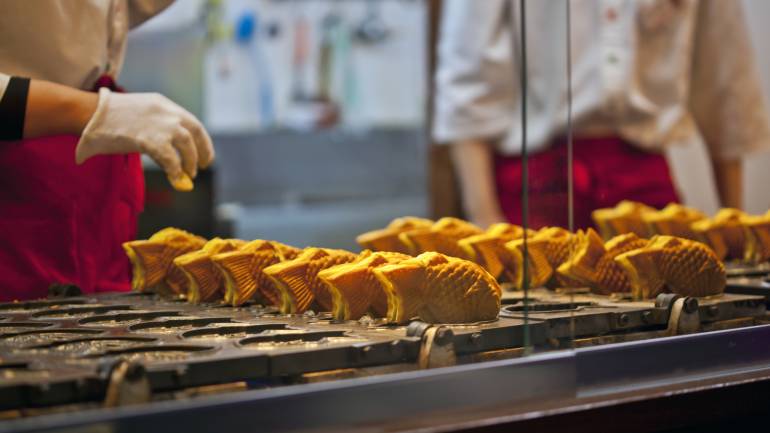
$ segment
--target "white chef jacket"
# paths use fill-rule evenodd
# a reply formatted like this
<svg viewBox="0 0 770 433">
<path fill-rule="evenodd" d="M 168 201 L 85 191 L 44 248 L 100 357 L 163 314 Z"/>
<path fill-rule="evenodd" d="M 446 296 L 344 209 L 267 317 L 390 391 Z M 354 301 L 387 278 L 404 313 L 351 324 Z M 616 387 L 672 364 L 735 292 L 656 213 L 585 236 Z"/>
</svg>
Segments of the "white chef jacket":
<svg viewBox="0 0 770 433">
<path fill-rule="evenodd" d="M 100 75 L 107 73 L 117 78 L 123 61 L 128 30 L 142 23 L 171 4 L 174 0 L 2 0 L 2 11 L 0 15 L 0 99 L 4 94 L 10 75 L 46 80 L 82 89 L 91 89 Z"/>
<path fill-rule="evenodd" d="M 658 152 L 667 146 L 704 139 L 715 159 L 734 159 L 754 150 L 770 148 L 770 129 L 740 0 L 571 0 L 573 117 L 577 135 L 618 135 L 641 148 Z M 515 155 L 521 150 L 520 49 L 519 0 L 444 0 L 437 62 L 433 135 L 437 142 L 451 142 L 466 139 L 496 139 L 499 153 Z M 562 0 L 527 0 L 528 147 L 536 152 L 565 132 L 567 103 L 566 52 L 566 3 Z"/>
</svg>

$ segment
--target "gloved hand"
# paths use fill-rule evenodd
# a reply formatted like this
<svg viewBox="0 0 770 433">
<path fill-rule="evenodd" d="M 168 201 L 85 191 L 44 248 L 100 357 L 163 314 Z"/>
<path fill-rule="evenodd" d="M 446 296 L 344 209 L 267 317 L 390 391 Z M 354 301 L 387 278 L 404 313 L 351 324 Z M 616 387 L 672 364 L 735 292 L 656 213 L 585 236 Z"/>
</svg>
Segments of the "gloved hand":
<svg viewBox="0 0 770 433">
<path fill-rule="evenodd" d="M 76 149 L 76 163 L 81 164 L 92 156 L 104 154 L 121 154 L 139 152 L 147 154 L 164 169 L 171 184 L 176 190 L 189 191 L 193 188 L 192 180 L 197 174 L 197 169 L 207 167 L 214 159 L 214 150 L 210 137 L 196 117 L 164 96 L 153 93 L 140 93 L 128 94 L 114 93 L 106 88 L 100 88 L 97 108 L 85 128 Z"/>
</svg>

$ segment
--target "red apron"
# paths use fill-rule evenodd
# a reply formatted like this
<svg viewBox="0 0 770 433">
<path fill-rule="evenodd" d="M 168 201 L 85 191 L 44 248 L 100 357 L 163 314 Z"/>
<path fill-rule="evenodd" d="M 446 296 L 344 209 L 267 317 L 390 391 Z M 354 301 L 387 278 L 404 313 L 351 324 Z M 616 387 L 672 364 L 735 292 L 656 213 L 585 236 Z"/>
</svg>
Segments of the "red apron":
<svg viewBox="0 0 770 433">
<path fill-rule="evenodd" d="M 106 291 L 124 291 L 130 289 L 130 266 L 120 244 L 135 238 L 137 217 L 144 203 L 144 180 L 139 154 L 96 156 L 81 165 L 75 165 L 75 149 L 79 136 L 55 136 L 0 143 L 0 301 L 45 297 L 51 283 L 75 283 L 86 293 Z M 100 80 L 100 84 L 106 81 L 109 86 L 111 80 Z"/>
<path fill-rule="evenodd" d="M 614 206 L 620 201 L 626 199 L 638 201 L 659 208 L 679 200 L 665 157 L 660 154 L 642 151 L 617 137 L 578 139 L 574 141 L 573 165 L 574 171 L 574 212 L 576 229 L 592 226 L 591 213 L 594 209 Z M 567 206 L 567 155 L 564 139 L 548 149 L 530 156 L 529 165 L 529 225 L 534 228 L 549 226 L 568 227 Z M 495 173 L 498 196 L 503 211 L 508 220 L 517 224 L 521 224 L 521 158 L 497 155 L 495 159 Z"/>
</svg>

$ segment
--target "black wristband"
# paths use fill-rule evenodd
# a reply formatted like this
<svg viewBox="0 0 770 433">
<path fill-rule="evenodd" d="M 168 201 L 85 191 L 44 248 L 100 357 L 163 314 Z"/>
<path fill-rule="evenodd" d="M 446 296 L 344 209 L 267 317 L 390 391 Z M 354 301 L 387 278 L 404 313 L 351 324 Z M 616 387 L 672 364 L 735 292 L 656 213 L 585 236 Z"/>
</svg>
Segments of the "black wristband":
<svg viewBox="0 0 770 433">
<path fill-rule="evenodd" d="M 30 78 L 15 77 L 11 77 L 9 81 L 4 94 L 0 102 L 0 140 L 6 141 L 23 139 L 23 134 L 25 117 L 28 94 L 30 82 Z"/>
</svg>

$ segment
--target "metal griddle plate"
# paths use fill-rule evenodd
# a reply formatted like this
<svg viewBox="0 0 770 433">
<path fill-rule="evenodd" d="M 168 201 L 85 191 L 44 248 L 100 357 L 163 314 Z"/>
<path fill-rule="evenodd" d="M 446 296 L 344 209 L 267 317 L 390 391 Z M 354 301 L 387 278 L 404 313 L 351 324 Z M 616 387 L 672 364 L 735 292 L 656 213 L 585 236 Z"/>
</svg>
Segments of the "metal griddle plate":
<svg viewBox="0 0 770 433">
<path fill-rule="evenodd" d="M 731 262 L 726 264 L 726 270 L 728 278 L 737 277 L 760 277 L 770 275 L 770 263 L 764 263 L 756 265 L 750 265 L 738 262 Z"/>
<path fill-rule="evenodd" d="M 669 308 L 656 307 L 654 300 L 637 302 L 586 293 L 579 293 L 571 295 L 555 293 L 544 288 L 531 291 L 528 313 L 531 320 L 546 322 L 546 333 L 549 338 L 564 339 L 573 336 L 572 326 L 574 321 L 574 337 L 600 336 L 613 333 L 665 328 L 669 318 Z M 703 324 L 734 319 L 760 316 L 766 312 L 761 297 L 727 293 L 716 297 L 698 299 L 700 320 Z M 505 317 L 524 318 L 524 306 L 520 299 L 507 293 L 508 305 L 504 305 L 500 315 Z"/>
<path fill-rule="evenodd" d="M 108 367 L 122 357 L 138 361 L 146 366 L 153 392 L 247 380 L 256 385 L 281 383 L 284 377 L 319 371 L 416 362 L 421 342 L 418 337 L 407 337 L 406 326 L 386 326 L 374 323 L 357 322 L 333 323 L 327 315 L 282 316 L 271 309 L 254 306 L 232 308 L 219 305 L 191 305 L 184 302 L 165 300 L 153 295 L 131 293 L 72 298 L 61 300 L 0 304 L 0 410 L 34 406 L 44 406 L 101 399 L 105 393 Z M 522 346 L 523 321 L 513 318 L 502 318 L 496 322 L 469 326 L 452 326 L 458 353 L 469 353 Z M 545 340 L 543 323 L 531 323 L 537 344 Z"/>
<path fill-rule="evenodd" d="M 0 410 L 54 405 L 104 399 L 109 369 L 117 360 L 126 358 L 140 362 L 147 368 L 151 389 L 156 392 L 248 380 L 254 386 L 283 384 L 289 378 L 312 372 L 417 362 L 421 344 L 420 338 L 407 336 L 406 327 L 362 322 L 333 323 L 327 315 L 284 316 L 258 306 L 235 308 L 212 304 L 196 305 L 162 299 L 153 295 L 130 293 L 6 304 L 0 304 Z M 533 290 L 528 323 L 531 344 L 543 347 L 550 340 L 570 337 L 570 320 L 575 317 L 575 336 L 598 335 L 652 327 L 665 328 L 669 311 L 654 306 L 654 302 L 616 302 L 607 297 L 585 294 L 575 296 L 571 305 L 569 296 L 545 290 Z M 451 325 L 455 352 L 459 355 L 522 348 L 524 341 L 524 323 L 519 293 L 506 292 L 501 317 L 495 322 L 471 325 Z M 764 313 L 763 298 L 741 295 L 725 295 L 714 300 L 701 300 L 702 322 L 756 316 Z"/>
</svg>

